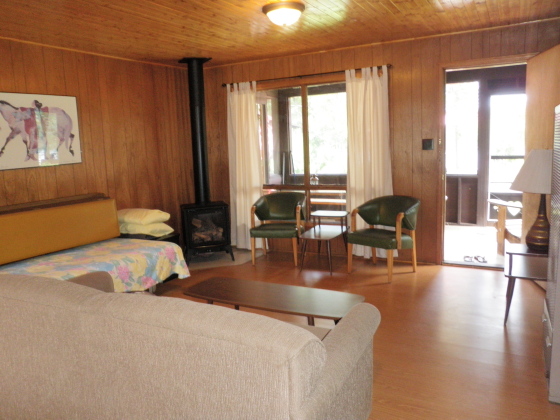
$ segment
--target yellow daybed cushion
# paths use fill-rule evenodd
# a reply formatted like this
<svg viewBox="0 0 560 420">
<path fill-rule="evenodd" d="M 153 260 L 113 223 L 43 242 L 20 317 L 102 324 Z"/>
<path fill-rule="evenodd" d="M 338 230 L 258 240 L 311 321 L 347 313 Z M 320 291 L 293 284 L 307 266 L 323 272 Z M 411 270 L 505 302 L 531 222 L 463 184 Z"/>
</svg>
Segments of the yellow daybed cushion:
<svg viewBox="0 0 560 420">
<path fill-rule="evenodd" d="M 120 235 L 115 199 L 105 199 L 96 201 L 4 214 L 0 215 L 0 238 L 2 238 L 2 250 L 0 254 L 0 265 L 66 249 L 117 237 Z"/>
</svg>

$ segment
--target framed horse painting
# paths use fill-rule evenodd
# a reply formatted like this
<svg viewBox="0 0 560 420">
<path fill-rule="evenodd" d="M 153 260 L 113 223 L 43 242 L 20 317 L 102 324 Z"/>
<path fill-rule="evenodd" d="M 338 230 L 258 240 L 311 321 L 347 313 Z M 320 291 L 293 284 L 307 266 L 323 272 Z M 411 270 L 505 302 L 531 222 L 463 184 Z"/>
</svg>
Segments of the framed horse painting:
<svg viewBox="0 0 560 420">
<path fill-rule="evenodd" d="M 40 167 L 64 164 L 81 163 L 81 154 L 76 97 L 38 94 L 8 93 L 0 91 L 0 166 L 0 170 Z"/>
</svg>

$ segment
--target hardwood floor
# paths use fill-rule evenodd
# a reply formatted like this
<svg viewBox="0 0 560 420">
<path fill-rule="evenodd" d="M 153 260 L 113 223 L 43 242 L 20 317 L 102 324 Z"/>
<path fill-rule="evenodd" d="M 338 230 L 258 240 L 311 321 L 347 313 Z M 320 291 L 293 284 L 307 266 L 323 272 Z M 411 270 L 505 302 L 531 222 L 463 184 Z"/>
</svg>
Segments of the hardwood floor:
<svg viewBox="0 0 560 420">
<path fill-rule="evenodd" d="M 386 284 L 386 265 L 381 261 L 376 268 L 371 262 L 356 257 L 352 274 L 346 275 L 346 258 L 333 257 L 333 276 L 329 275 L 327 257 L 312 255 L 306 261 L 306 268 L 301 272 L 293 266 L 291 254 L 275 252 L 257 259 L 257 265 L 246 264 L 193 271 L 189 279 L 170 281 L 158 287 L 157 295 L 183 297 L 181 291 L 184 286 L 215 276 L 225 276 L 344 291 L 361 294 L 381 311 L 382 321 L 374 339 L 374 382 L 372 419 L 560 419 L 560 406 L 548 402 L 542 350 L 542 328 L 541 319 L 544 291 L 530 281 L 518 281 L 507 325 L 503 325 L 505 306 L 506 281 L 501 271 L 447 266 L 419 266 L 417 273 L 412 273 L 410 265 L 396 262 L 393 284 Z M 252 311 L 288 321 L 306 324 L 306 318 L 267 312 Z M 317 320 L 317 325 L 332 327 L 333 323 L 327 320 Z"/>
</svg>

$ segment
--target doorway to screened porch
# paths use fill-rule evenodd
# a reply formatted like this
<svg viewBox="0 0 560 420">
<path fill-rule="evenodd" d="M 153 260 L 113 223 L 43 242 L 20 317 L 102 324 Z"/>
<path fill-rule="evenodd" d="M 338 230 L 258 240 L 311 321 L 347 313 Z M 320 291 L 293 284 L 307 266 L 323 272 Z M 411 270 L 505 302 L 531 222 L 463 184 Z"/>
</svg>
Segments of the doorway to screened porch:
<svg viewBox="0 0 560 420">
<path fill-rule="evenodd" d="M 493 201 L 515 204 L 508 208 L 508 223 L 521 223 L 521 213 L 520 208 L 523 193 L 509 189 L 524 161 L 525 149 L 525 79 L 526 65 L 513 66 L 451 71 L 446 71 L 445 102 L 446 175 L 445 193 L 444 263 L 486 267 L 503 267 L 503 255 L 499 255 L 496 234 L 497 208 Z"/>
</svg>

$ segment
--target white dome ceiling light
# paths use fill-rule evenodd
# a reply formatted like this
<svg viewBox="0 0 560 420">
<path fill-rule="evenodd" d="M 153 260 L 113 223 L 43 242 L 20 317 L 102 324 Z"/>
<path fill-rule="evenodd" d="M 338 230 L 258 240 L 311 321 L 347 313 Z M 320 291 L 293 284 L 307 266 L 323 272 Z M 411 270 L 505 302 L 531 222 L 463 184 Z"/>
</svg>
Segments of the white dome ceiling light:
<svg viewBox="0 0 560 420">
<path fill-rule="evenodd" d="M 281 2 L 271 3 L 263 6 L 262 10 L 273 23 L 280 26 L 286 26 L 291 25 L 297 21 L 302 13 L 305 9 L 305 5 L 303 3 L 292 1 L 279 1 Z"/>
</svg>

